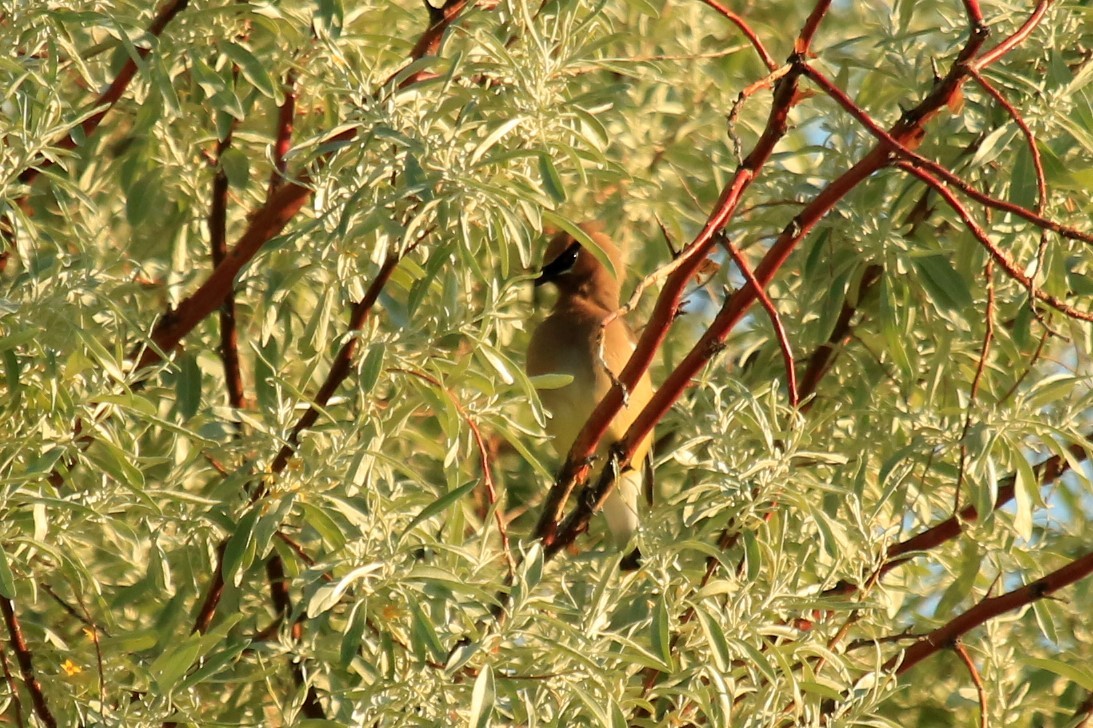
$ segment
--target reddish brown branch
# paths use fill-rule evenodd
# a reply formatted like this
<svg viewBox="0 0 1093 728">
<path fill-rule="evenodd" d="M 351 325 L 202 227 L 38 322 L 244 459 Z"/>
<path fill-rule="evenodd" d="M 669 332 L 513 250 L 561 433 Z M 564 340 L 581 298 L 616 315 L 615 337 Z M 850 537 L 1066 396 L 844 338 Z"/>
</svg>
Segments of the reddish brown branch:
<svg viewBox="0 0 1093 728">
<path fill-rule="evenodd" d="M 998 60 L 1026 39 L 1039 24 L 1052 0 L 1038 0 L 1037 4 L 1033 11 L 1023 24 L 1013 33 L 995 47 L 979 56 L 969 63 L 970 70 L 980 71 Z M 986 31 L 980 23 L 976 30 L 985 37 Z"/>
<path fill-rule="evenodd" d="M 631 388 L 647 369 L 674 316 L 679 290 L 672 283 L 678 272 L 692 273 L 694 268 L 682 265 L 667 281 L 635 351 L 616 383 L 596 408 L 575 441 L 560 474 L 551 491 L 535 534 L 543 539 L 547 555 L 551 556 L 584 530 L 596 504 L 604 499 L 612 486 L 608 467 L 595 492 L 584 498 L 562 527 L 563 537 L 557 535 L 557 514 L 577 482 L 587 476 L 588 460 L 622 403 L 623 388 Z M 790 106 L 797 98 L 797 80 L 810 69 L 803 56 L 827 7 L 821 1 L 813 11 L 795 46 L 800 52 L 792 58 L 789 71 L 777 82 L 771 117 L 755 149 L 743 163 L 723 193 L 704 229 L 683 255 L 705 258 L 710 238 L 726 224 L 739 202 L 740 195 L 763 166 L 775 141 L 780 138 Z M 634 420 L 624 437 L 614 449 L 620 468 L 628 463 L 634 448 L 689 385 L 692 378 L 722 346 L 724 339 L 758 297 L 757 289 L 749 283 L 729 298 L 709 328 Z M 853 187 L 887 164 L 895 147 L 882 141 L 845 173 L 826 187 L 791 223 L 776 240 L 756 270 L 755 278 L 762 287 L 768 285 L 803 236 Z M 919 145 L 925 133 L 924 124 L 957 97 L 968 76 L 964 66 L 980 50 L 986 38 L 985 29 L 976 26 L 947 76 L 939 80 L 918 106 L 906 112 L 887 133 L 899 147 Z"/>
<path fill-rule="evenodd" d="M 803 59 L 810 54 L 812 42 L 821 22 L 826 15 L 831 5 L 831 0 L 817 0 L 795 41 L 794 52 L 799 59 Z"/>
<path fill-rule="evenodd" d="M 768 286 L 801 239 L 851 190 L 885 164 L 886 156 L 882 150 L 874 149 L 849 170 L 831 183 L 815 197 L 787 227 L 770 248 L 755 271 L 753 280 L 732 294 L 699 340 L 672 372 L 635 419 L 617 447 L 619 466 L 624 468 L 632 456 L 635 443 L 645 436 L 690 385 L 693 378 L 722 347 L 724 340 L 754 302 L 758 300 L 760 290 Z M 604 475 L 596 486 L 595 495 L 580 499 L 580 503 L 559 530 L 558 540 L 567 545 L 583 531 L 594 510 L 588 506 L 601 503 L 611 491 L 614 468 L 603 468 Z M 545 550 L 551 556 L 561 547 L 550 544 Z"/>
<path fill-rule="evenodd" d="M 36 675 L 33 664 L 33 656 L 25 640 L 18 617 L 15 611 L 13 601 L 5 597 L 0 597 L 0 606 L 9 636 L 9 643 L 18 663 L 24 684 L 30 694 L 34 712 L 43 723 L 51 728 L 55 728 L 57 723 L 47 704 L 41 685 Z"/>
<path fill-rule="evenodd" d="M 210 302 L 223 297 L 237 274 L 268 240 L 277 235 L 311 197 L 310 175 L 302 173 L 292 182 L 287 181 L 272 192 L 263 208 L 255 214 L 242 238 L 198 290 L 181 304 L 176 311 L 168 312 L 152 333 L 152 341 L 155 345 L 144 350 L 138 368 L 158 362 L 162 353 L 170 352 L 187 333 L 211 311 Z M 284 470 L 295 451 L 300 433 L 314 423 L 336 389 L 349 374 L 353 357 L 359 344 L 357 334 L 368 319 L 375 303 L 398 263 L 399 256 L 389 253 L 365 295 L 354 307 L 349 325 L 350 337 L 338 352 L 327 377 L 308 410 L 297 423 L 271 465 L 270 473 L 275 476 Z M 213 618 L 224 588 L 222 564 L 226 540 L 220 544 L 218 562 L 193 630 L 204 633 Z M 426 34 L 436 33 L 435 43 L 466 5 L 465 0 L 449 0 L 445 5 L 445 21 L 432 23 Z M 327 140 L 328 144 L 348 141 L 356 136 L 356 130 L 347 130 Z M 252 503 L 262 497 L 268 488 L 266 480 L 251 492 Z M 324 162 L 334 152 L 334 146 L 319 159 Z M 421 41 L 411 53 L 417 59 Z M 282 125 L 278 135 L 286 133 Z"/>
<path fill-rule="evenodd" d="M 896 675 L 902 675 L 930 656 L 951 645 L 962 635 L 994 618 L 1044 598 L 1090 575 L 1093 571 L 1093 552 L 1089 552 L 1041 578 L 1027 585 L 997 597 L 988 598 L 933 631 L 910 646 L 900 655 L 893 656 L 884 666 L 885 671 L 895 669 Z"/>
<path fill-rule="evenodd" d="M 963 0 L 966 13 L 970 22 L 974 26 L 981 26 L 984 22 L 984 18 L 978 0 Z"/>
<path fill-rule="evenodd" d="M 968 77 L 967 64 L 984 45 L 987 33 L 983 25 L 975 25 L 949 73 L 937 81 L 930 92 L 916 107 L 907 111 L 885 135 L 891 142 L 882 139 L 868 154 L 825 189 L 797 217 L 778 238 L 756 270 L 755 279 L 762 285 L 768 284 L 804 234 L 851 188 L 886 164 L 893 152 L 919 145 L 924 137 L 926 123 L 958 97 Z M 692 378 L 719 349 L 728 333 L 758 296 L 754 285 L 748 284 L 731 296 L 700 340 L 640 412 L 620 442 L 611 449 L 615 467 L 624 467 L 633 454 L 634 444 L 644 437 L 689 384 Z M 654 315 L 620 379 L 592 414 L 576 441 L 550 495 L 560 491 L 562 504 L 580 478 L 586 477 L 588 457 L 621 404 L 620 390 L 645 371 L 648 365 L 631 366 L 651 358 L 651 353 L 642 351 L 649 331 L 668 326 L 670 318 L 662 322 Z M 605 468 L 597 484 L 559 528 L 553 512 L 545 510 L 536 533 L 544 542 L 544 553 L 551 557 L 586 529 L 590 516 L 606 498 L 612 487 L 612 468 Z M 740 171 L 723 194 L 710 221 L 725 225 L 732 208 L 724 203 L 740 176 Z M 795 86 L 798 76 L 809 72 L 808 64 L 798 57 L 779 85 L 784 88 L 788 79 Z M 1042 12 L 1037 11 L 1018 33 L 1027 33 L 1025 29 Z M 561 509 L 549 496 L 547 505 Z M 661 297 L 670 293 L 667 283 Z M 703 237 L 710 226 L 709 222 L 698 240 Z M 955 202 L 950 194 L 946 201 Z"/>
<path fill-rule="evenodd" d="M 429 25 L 412 49 L 410 55 L 411 62 L 437 53 L 441 42 L 448 28 L 453 24 L 468 5 L 468 0 L 445 0 L 443 6 L 438 8 L 431 5 L 429 0 L 423 0 L 429 15 Z M 432 72 L 422 69 L 410 75 L 398 84 L 402 88 L 432 77 Z M 384 86 L 388 84 L 402 72 L 401 68 L 394 73 L 385 81 Z"/>
<path fill-rule="evenodd" d="M 231 290 L 234 280 L 242 269 L 268 241 L 278 234 L 308 201 L 312 195 L 310 174 L 302 171 L 295 179 L 280 186 L 261 209 L 254 213 L 244 234 L 196 291 L 178 305 L 177 309 L 167 311 L 154 328 L 146 345 L 138 347 L 129 357 L 137 361 L 136 370 L 156 363 L 172 351 L 188 333 L 217 308 Z M 356 129 L 348 129 L 326 140 L 327 150 L 316 161 L 319 166 L 329 160 L 341 144 L 356 137 Z M 65 480 L 61 469 L 56 469 L 47 476 L 49 482 L 59 485 Z M 88 435 L 77 439 L 79 448 L 85 448 L 92 442 Z M 64 459 L 64 470 L 71 469 L 75 462 L 75 457 Z M 82 423 L 77 422 L 75 429 L 77 437 L 82 427 Z M 455 19 L 449 15 L 449 23 Z M 132 386 L 139 387 L 139 381 Z"/>
<path fill-rule="evenodd" d="M 228 540 L 223 540 L 218 547 L 211 581 L 195 620 L 191 633 L 206 633 L 211 623 L 223 592 L 225 584 L 223 577 L 223 566 L 224 556 Z"/>
<path fill-rule="evenodd" d="M 181 302 L 175 310 L 166 312 L 152 332 L 150 345 L 133 354 L 132 358 L 138 358 L 137 369 L 142 369 L 160 361 L 163 356 L 172 352 L 184 336 L 221 305 L 229 292 L 238 273 L 257 253 L 263 245 L 279 233 L 311 197 L 312 191 L 308 186 L 310 179 L 306 173 L 301 178 L 281 187 L 264 207 L 255 213 L 245 233 L 197 290 Z M 343 141 L 352 137 L 356 132 L 347 131 L 330 141 Z"/>
<path fill-rule="evenodd" d="M 266 570 L 271 600 L 281 619 L 286 621 L 290 618 L 293 607 L 283 563 L 280 557 L 275 552 L 266 562 Z M 315 719 L 322 719 L 326 717 L 314 685 L 308 685 L 300 711 L 307 717 Z M 305 685 L 306 679 L 301 661 L 292 661 L 291 668 L 294 682 L 298 688 Z M 303 615 L 293 621 L 290 630 L 291 636 L 294 642 L 299 642 L 303 635 Z"/>
<path fill-rule="evenodd" d="M 285 182 L 269 198 L 266 204 L 253 215 L 249 226 L 235 246 L 198 289 L 174 310 L 166 313 L 151 334 L 151 344 L 141 352 L 137 368 L 143 368 L 161 360 L 162 354 L 172 351 L 185 335 L 216 308 L 230 289 L 232 282 L 241 270 L 267 242 L 279 233 L 311 197 L 310 174 L 303 172 L 290 182 Z M 443 18 L 432 23 L 413 50 L 411 59 L 420 58 L 431 49 L 435 50 L 444 32 L 455 20 L 467 5 L 466 0 L 448 0 L 442 9 Z M 326 140 L 327 149 L 318 160 L 320 164 L 328 160 L 340 144 L 356 137 L 356 129 L 349 129 Z M 410 78 L 404 83 L 413 83 Z"/>
</svg>

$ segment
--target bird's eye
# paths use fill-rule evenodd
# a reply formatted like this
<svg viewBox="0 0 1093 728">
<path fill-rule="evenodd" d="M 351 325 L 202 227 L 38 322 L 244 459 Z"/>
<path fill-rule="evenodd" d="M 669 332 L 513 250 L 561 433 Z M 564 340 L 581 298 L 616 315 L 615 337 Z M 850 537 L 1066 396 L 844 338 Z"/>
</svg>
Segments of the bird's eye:
<svg viewBox="0 0 1093 728">
<path fill-rule="evenodd" d="M 551 267 L 555 266 L 559 273 L 564 272 L 568 272 L 576 263 L 581 247 L 579 243 L 573 243 L 560 255 L 556 258 Z"/>
</svg>

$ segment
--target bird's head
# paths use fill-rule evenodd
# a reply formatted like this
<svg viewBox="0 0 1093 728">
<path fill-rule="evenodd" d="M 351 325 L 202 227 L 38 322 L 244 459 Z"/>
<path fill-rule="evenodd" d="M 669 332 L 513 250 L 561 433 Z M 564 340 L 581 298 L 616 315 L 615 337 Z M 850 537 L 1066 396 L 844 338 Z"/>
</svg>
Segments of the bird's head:
<svg viewBox="0 0 1093 728">
<path fill-rule="evenodd" d="M 554 234 L 547 246 L 543 259 L 544 263 L 539 276 L 534 282 L 536 286 L 551 282 L 564 294 L 590 296 L 607 299 L 611 305 L 617 306 L 619 285 L 616 276 L 622 272 L 621 254 L 617 247 L 593 224 L 585 223 L 580 226 L 612 264 L 613 272 L 608 269 L 594 253 L 587 249 L 570 234 L 564 231 Z"/>
</svg>

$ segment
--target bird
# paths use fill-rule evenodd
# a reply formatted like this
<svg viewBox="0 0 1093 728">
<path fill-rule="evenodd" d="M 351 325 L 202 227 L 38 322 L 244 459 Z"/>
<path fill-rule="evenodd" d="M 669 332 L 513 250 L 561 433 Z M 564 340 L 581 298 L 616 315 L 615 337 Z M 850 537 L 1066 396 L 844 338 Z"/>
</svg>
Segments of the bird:
<svg viewBox="0 0 1093 728">
<path fill-rule="evenodd" d="M 534 329 L 529 342 L 525 369 L 530 377 L 551 374 L 571 375 L 572 379 L 562 387 L 538 389 L 540 401 L 551 416 L 545 427 L 555 451 L 564 458 L 592 412 L 613 385 L 613 377 L 605 371 L 599 356 L 600 334 L 603 321 L 620 308 L 620 280 L 568 232 L 556 232 L 547 245 L 540 274 L 533 283 L 537 287 L 551 283 L 559 292 L 550 314 Z M 621 551 L 629 545 L 639 525 L 639 497 L 643 492 L 649 504 L 652 500 L 653 476 L 651 463 L 653 435 L 651 431 L 638 445 L 630 462 L 640 464 L 640 471 L 628 466 L 619 476 L 602 509 L 616 547 Z M 620 439 L 652 395 L 652 383 L 647 371 L 632 389 L 598 445 L 592 479 L 598 478 L 612 444 Z M 603 331 L 603 360 L 616 379 L 635 350 L 635 336 L 622 318 L 613 318 Z M 619 248 L 592 222 L 580 225 L 621 276 L 624 269 Z M 637 570 L 641 563 L 641 551 L 636 547 L 619 562 L 623 571 Z"/>
</svg>

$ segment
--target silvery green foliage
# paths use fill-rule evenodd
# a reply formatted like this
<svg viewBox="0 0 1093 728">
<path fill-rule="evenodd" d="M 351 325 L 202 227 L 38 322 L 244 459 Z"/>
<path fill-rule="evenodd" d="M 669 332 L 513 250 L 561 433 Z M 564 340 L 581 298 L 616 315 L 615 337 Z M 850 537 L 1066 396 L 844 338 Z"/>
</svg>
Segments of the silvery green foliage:
<svg viewBox="0 0 1093 728">
<path fill-rule="evenodd" d="M 906 643 L 890 637 L 928 632 L 984 599 L 1036 579 L 1088 550 L 1092 493 L 1085 465 L 1045 486 L 1031 467 L 1090 432 L 1090 326 L 1028 305 L 1028 290 L 994 272 L 991 351 L 972 401 L 987 319 L 986 255 L 955 214 L 919 183 L 893 168 L 862 182 L 809 235 L 770 288 L 801 371 L 850 305 L 853 325 L 807 413 L 790 408 L 783 360 L 768 320 L 757 306 L 658 427 L 658 497 L 639 538 L 647 562 L 637 574 L 621 574 L 597 519 L 575 553 L 547 562 L 529 536 L 558 462 L 542 437 L 543 414 L 521 364 L 536 302 L 528 277 L 538 264 L 543 226 L 596 217 L 629 255 L 631 284 L 670 259 L 658 222 L 679 248 L 696 234 L 736 166 L 765 125 L 771 94 L 761 90 L 725 125 L 739 92 L 768 73 L 739 32 L 701 2 L 505 0 L 472 4 L 447 33 L 437 55 L 405 65 L 427 22 L 420 2 L 191 2 L 156 40 L 145 33 L 153 11 L 146 2 L 0 2 L 0 61 L 3 207 L 16 244 L 1 281 L 0 592 L 11 591 L 50 708 L 62 724 L 288 724 L 297 721 L 310 685 L 332 725 L 972 725 L 979 700 L 964 664 L 946 651 L 897 678 L 884 665 Z M 230 184 L 227 238 L 234 243 L 267 197 L 277 119 L 289 74 L 297 97 L 289 177 L 308 172 L 315 194 L 235 281 L 242 369 L 250 407 L 228 408 L 215 315 L 191 333 L 166 365 L 137 377 L 130 358 L 160 318 L 208 278 L 211 176 L 221 168 Z M 1088 229 L 1092 141 L 1088 9 L 1056 3 L 1031 38 L 987 73 L 1037 134 L 1048 185 L 1045 216 Z M 1088 580 L 964 636 L 982 679 L 991 725 L 1064 726 L 1093 689 Z M 961 2 L 836 3 L 822 23 L 813 62 L 884 126 L 929 91 L 934 60 L 944 73 L 968 35 Z M 872 146 L 866 130 L 818 92 L 793 108 L 790 129 L 727 230 L 753 263 L 800 209 Z M 962 104 L 932 121 L 921 151 L 992 195 L 1032 208 L 1038 203 L 1030 152 L 1013 120 L 978 86 L 967 85 Z M 301 440 L 297 456 L 256 505 L 248 498 L 326 376 L 353 307 L 390 254 L 405 254 L 362 331 L 353 373 Z M 1037 228 L 996 211 L 980 222 L 1046 291 L 1088 310 L 1089 247 L 1051 234 L 1041 261 Z M 741 275 L 717 252 L 718 270 L 692 287 L 652 372 L 659 383 L 688 350 Z M 871 584 L 887 548 L 950 517 L 958 500 L 990 515 Z M 780 62 L 809 8 L 782 1 L 736 7 Z M 135 80 L 96 132 L 68 151 L 56 141 L 96 111 L 90 101 L 145 47 Z M 190 634 L 223 545 L 224 592 L 209 632 Z M 291 618 L 277 623 L 264 566 L 275 553 L 286 564 Z M 988 3 L 983 10 L 999 40 L 1028 17 L 1025 4 Z M 494 512 L 501 513 L 516 566 L 502 623 L 490 617 L 510 574 Z M 15 666 L 2 709 L 35 719 Z M 474 428 L 481 433 L 501 501 L 488 502 Z M 1015 501 L 992 513 L 1000 481 L 1015 474 Z M 57 163 L 29 187 L 17 177 L 41 157 Z M 653 305 L 655 285 L 628 319 L 639 330 Z M 878 284 L 861 290 L 868 265 L 884 266 Z M 842 581 L 863 587 L 851 595 L 823 594 Z M 709 556 L 721 566 L 705 581 Z"/>
</svg>

